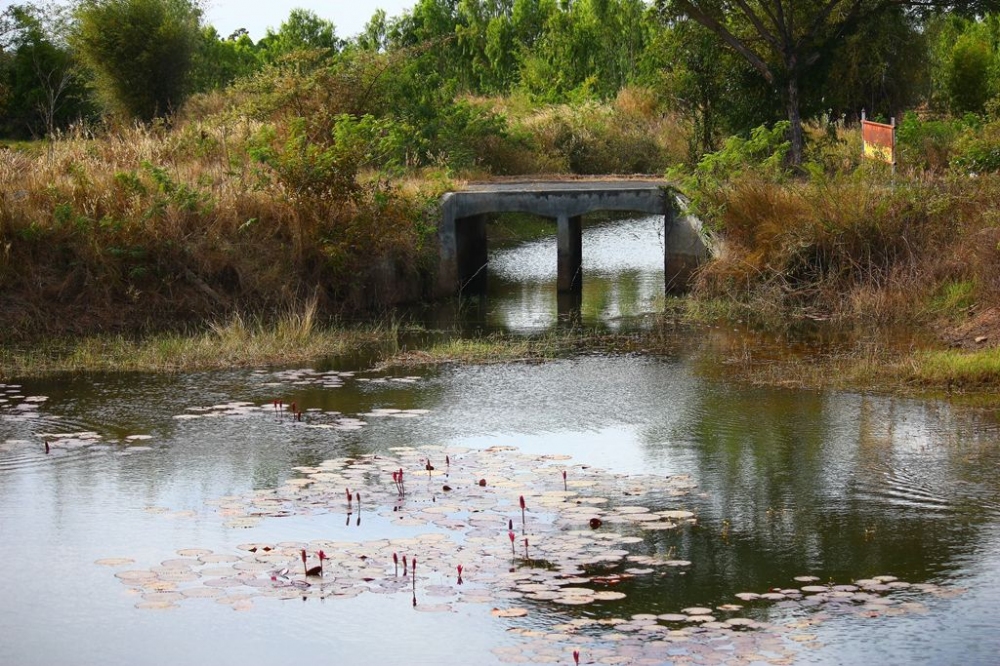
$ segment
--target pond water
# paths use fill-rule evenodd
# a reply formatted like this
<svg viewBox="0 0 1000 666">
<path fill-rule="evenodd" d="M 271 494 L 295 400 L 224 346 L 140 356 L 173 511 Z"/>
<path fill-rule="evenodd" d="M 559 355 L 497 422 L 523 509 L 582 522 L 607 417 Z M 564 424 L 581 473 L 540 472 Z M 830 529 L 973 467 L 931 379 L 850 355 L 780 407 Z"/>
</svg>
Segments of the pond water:
<svg viewBox="0 0 1000 666">
<path fill-rule="evenodd" d="M 582 356 L 545 363 L 443 368 L 382 373 L 339 365 L 194 374 L 69 377 L 0 385 L 0 557 L 5 573 L 0 608 L 0 664 L 257 664 L 317 660 L 346 664 L 572 664 L 575 650 L 583 663 L 822 664 L 996 664 L 1000 653 L 1000 428 L 994 413 L 893 397 L 733 386 L 706 370 L 715 360 L 700 331 L 679 332 L 674 353 L 657 356 Z M 619 317 L 646 309 L 608 305 L 613 302 L 646 303 L 656 277 L 655 263 L 619 280 L 612 268 L 590 316 L 614 326 Z M 519 292 L 532 307 L 511 304 L 522 296 L 490 300 L 496 323 L 529 330 L 553 323 L 554 300 L 532 286 Z M 303 575 L 301 549 L 312 567 L 321 548 L 328 556 L 323 577 Z M 415 578 L 393 565 L 392 553 L 418 560 Z M 631 289 L 639 298 L 604 298 Z"/>
</svg>

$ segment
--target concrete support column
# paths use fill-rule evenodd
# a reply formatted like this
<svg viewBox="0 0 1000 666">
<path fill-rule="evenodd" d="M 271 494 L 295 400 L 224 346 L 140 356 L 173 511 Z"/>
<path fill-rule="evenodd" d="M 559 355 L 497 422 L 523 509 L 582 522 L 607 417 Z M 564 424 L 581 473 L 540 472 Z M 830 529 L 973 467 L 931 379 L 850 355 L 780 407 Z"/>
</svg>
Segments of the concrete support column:
<svg viewBox="0 0 1000 666">
<path fill-rule="evenodd" d="M 453 208 L 447 200 L 453 195 L 449 194 L 445 196 L 442 208 L 442 219 L 438 230 L 439 252 L 439 262 L 437 278 L 437 292 L 440 297 L 450 297 L 458 293 L 460 285 L 459 279 L 458 252 L 456 224 Z"/>
<path fill-rule="evenodd" d="M 665 291 L 667 295 L 679 295 L 689 291 L 692 276 L 695 271 L 708 257 L 708 249 L 700 233 L 700 222 L 697 226 L 694 221 L 681 218 L 677 213 L 676 207 L 672 199 L 668 197 L 665 202 L 664 253 Z"/>
<path fill-rule="evenodd" d="M 557 242 L 558 250 L 557 273 L 557 290 L 564 293 L 582 291 L 582 220 L 580 216 L 571 217 L 561 213 L 557 219 Z"/>
<path fill-rule="evenodd" d="M 582 320 L 582 291 L 574 292 L 561 292 L 557 294 L 557 316 L 558 326 L 563 329 L 572 330 L 579 328 Z"/>
<path fill-rule="evenodd" d="M 487 243 L 487 218 L 484 214 L 457 219 L 455 223 L 458 267 L 459 288 L 462 293 L 480 294 L 486 292 L 487 282 L 487 272 L 486 265 L 488 260 Z"/>
</svg>

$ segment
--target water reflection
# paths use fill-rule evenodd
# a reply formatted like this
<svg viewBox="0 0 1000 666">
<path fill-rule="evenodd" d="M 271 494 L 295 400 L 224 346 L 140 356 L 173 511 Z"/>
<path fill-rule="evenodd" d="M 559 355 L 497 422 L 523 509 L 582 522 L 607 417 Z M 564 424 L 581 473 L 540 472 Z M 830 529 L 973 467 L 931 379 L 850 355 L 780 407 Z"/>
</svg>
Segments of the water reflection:
<svg viewBox="0 0 1000 666">
<path fill-rule="evenodd" d="M 999 464 L 996 423 L 954 414 L 946 406 L 877 397 L 794 391 L 742 390 L 700 378 L 684 354 L 672 359 L 583 358 L 544 364 L 449 369 L 427 373 L 417 384 L 348 380 L 337 389 L 283 382 L 265 372 L 169 377 L 124 376 L 35 384 L 26 390 L 51 396 L 35 421 L 0 420 L 0 439 L 34 441 L 34 452 L 5 446 L 0 464 L 15 456 L 33 458 L 33 466 L 1 467 L 0 500 L 4 532 L 0 557 L 29 576 L 10 581 L 11 600 L 1 613 L 7 627 L 48 622 L 66 595 L 125 623 L 132 606 L 90 568 L 93 560 L 110 555 L 145 556 L 155 562 L 192 543 L 222 549 L 278 528 L 281 538 L 362 538 L 368 524 L 356 508 L 332 521 L 293 520 L 232 534 L 205 505 L 221 497 L 279 486 L 297 466 L 314 466 L 326 459 L 429 443 L 473 446 L 512 445 L 528 451 L 571 454 L 579 462 L 623 474 L 694 475 L 700 493 L 686 501 L 701 517 L 697 529 L 649 534 L 635 552 L 674 555 L 697 563 L 685 574 L 628 583 L 626 605 L 596 609 L 597 614 L 666 613 L 687 606 L 729 602 L 735 592 L 789 585 L 791 577 L 805 573 L 839 581 L 890 573 L 912 581 L 981 579 L 977 582 L 1000 592 L 995 575 L 982 575 L 985 561 L 997 558 L 996 525 L 1000 482 L 989 472 Z M 421 418 L 376 420 L 359 431 L 322 431 L 266 412 L 247 417 L 175 419 L 190 408 L 242 400 L 267 405 L 276 395 L 303 408 L 306 420 L 332 410 L 355 415 L 381 408 L 432 410 Z M 95 430 L 112 440 L 137 432 L 154 435 L 151 450 L 134 451 L 122 443 L 47 457 L 37 445 L 39 432 L 60 424 Z M 55 545 L 76 555 L 39 580 L 31 554 Z M 85 643 L 107 633 L 78 616 L 65 629 L 72 641 Z M 17 663 L 29 646 L 19 640 L 0 650 L 5 663 Z M 946 607 L 933 616 L 951 631 L 970 632 Z M 184 627 L 192 620 L 185 611 L 150 625 Z M 997 613 L 999 595 L 978 601 L 977 612 Z M 53 662 L 68 657 L 56 647 L 32 645 Z M 178 517 L 165 522 L 148 508 L 157 506 Z M 260 631 L 272 615 L 247 620 Z M 79 587 L 84 580 L 102 592 L 98 597 Z M 995 642 L 994 636 L 975 633 L 970 639 Z M 486 631 L 487 643 L 502 640 L 498 633 Z M 126 640 L 126 654 L 134 655 L 139 646 Z M 134 640 L 150 638 L 144 629 Z"/>
<path fill-rule="evenodd" d="M 533 333 L 559 327 L 595 326 L 615 330 L 631 324 L 630 317 L 654 311 L 664 296 L 664 273 L 663 220 L 659 217 L 596 222 L 583 227 L 583 288 L 581 294 L 558 294 L 556 288 L 557 250 L 554 234 L 524 242 L 500 246 L 490 251 L 488 292 L 467 302 L 462 319 L 467 326 L 479 323 L 493 330 L 497 329 L 520 333 Z"/>
</svg>

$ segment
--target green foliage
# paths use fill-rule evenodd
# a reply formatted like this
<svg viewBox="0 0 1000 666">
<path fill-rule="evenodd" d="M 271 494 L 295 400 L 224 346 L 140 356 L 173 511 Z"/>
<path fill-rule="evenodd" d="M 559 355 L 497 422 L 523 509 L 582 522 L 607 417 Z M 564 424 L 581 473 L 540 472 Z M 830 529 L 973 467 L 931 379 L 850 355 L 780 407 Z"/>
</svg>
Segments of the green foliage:
<svg viewBox="0 0 1000 666">
<path fill-rule="evenodd" d="M 142 164 L 143 169 L 148 173 L 156 187 L 156 195 L 151 206 L 146 213 L 146 217 L 162 216 L 168 209 L 172 209 L 190 213 L 208 213 L 211 209 L 212 199 L 209 193 L 201 191 L 184 182 L 178 181 L 167 168 L 154 165 L 147 161 Z M 138 194 L 146 194 L 148 189 L 134 176 L 131 180 L 125 179 L 128 185 Z M 121 174 L 116 174 L 116 180 L 122 183 Z"/>
<path fill-rule="evenodd" d="M 191 0 L 83 0 L 76 11 L 77 23 L 72 41 L 82 59 L 93 74 L 93 83 L 106 107 L 122 117 L 147 122 L 176 110 L 191 90 L 190 72 L 201 38 L 200 27 L 201 11 Z"/>
<path fill-rule="evenodd" d="M 656 90 L 669 108 L 683 115 L 693 125 L 688 140 L 688 159 L 695 164 L 704 153 L 716 150 L 723 134 L 745 134 L 763 122 L 777 122 L 785 112 L 776 102 L 773 91 L 745 61 L 727 50 L 720 50 L 714 36 L 696 22 L 657 22 L 641 64 L 641 79 Z"/>
<path fill-rule="evenodd" d="M 47 14 L 38 7 L 26 4 L 11 6 L 1 14 L 6 37 L 0 38 L 0 136 L 20 138 L 50 136 L 74 122 L 90 117 L 92 110 L 84 83 L 79 74 L 76 58 L 64 41 L 66 28 L 65 13 L 50 7 Z"/>
<path fill-rule="evenodd" d="M 975 282 L 971 280 L 954 280 L 946 282 L 939 287 L 938 291 L 933 297 L 931 303 L 931 310 L 940 316 L 955 317 L 965 314 L 975 303 Z"/>
<path fill-rule="evenodd" d="M 947 71 L 947 87 L 952 111 L 959 114 L 968 112 L 981 113 L 992 92 L 990 77 L 993 58 L 989 45 L 972 34 L 966 33 L 960 37 L 953 47 Z"/>
<path fill-rule="evenodd" d="M 967 129 L 956 140 L 954 146 L 954 154 L 950 165 L 964 174 L 986 174 L 1000 171 L 1000 121 L 994 121 L 985 125 L 967 123 Z"/>
<path fill-rule="evenodd" d="M 826 75 L 812 82 L 808 90 L 810 98 L 807 105 L 810 112 L 825 111 L 835 118 L 855 118 L 863 108 L 872 117 L 880 115 L 886 118 L 902 115 L 902 111 L 919 104 L 930 83 L 931 67 L 928 38 L 924 27 L 912 13 L 896 7 L 868 18 L 836 45 L 827 63 Z"/>
<path fill-rule="evenodd" d="M 255 46 L 253 42 L 245 32 L 238 32 L 225 39 L 221 38 L 213 26 L 202 27 L 199 46 L 193 57 L 190 83 L 192 91 L 203 92 L 224 88 L 240 78 L 260 70 L 263 65 L 263 51 Z"/>
<path fill-rule="evenodd" d="M 697 177 L 701 179 L 721 180 L 736 174 L 752 170 L 764 176 L 777 177 L 784 174 L 790 145 L 788 134 L 790 125 L 788 121 L 779 121 L 771 128 L 760 126 L 752 130 L 748 140 L 738 136 L 731 136 L 719 151 L 705 155 L 698 164 L 695 171 Z"/>
<path fill-rule="evenodd" d="M 276 33 L 269 30 L 266 36 L 259 41 L 257 47 L 262 53 L 265 60 L 273 62 L 289 54 L 299 51 L 324 51 L 327 56 L 335 54 L 342 46 L 341 40 L 337 38 L 334 24 L 328 20 L 322 19 L 313 11 L 304 9 L 292 9 L 288 17 L 282 24 Z"/>
<path fill-rule="evenodd" d="M 305 119 L 298 119 L 291 122 L 285 130 L 287 134 L 283 139 L 279 138 L 274 127 L 268 126 L 262 129 L 250 144 L 249 151 L 251 157 L 272 169 L 281 184 L 295 197 L 309 197 L 321 199 L 336 199 L 349 198 L 357 188 L 355 179 L 363 151 L 356 131 L 345 129 L 338 132 L 335 123 L 331 140 L 321 143 L 312 140 Z M 342 122 L 350 122 L 349 116 L 341 116 Z"/>
<path fill-rule="evenodd" d="M 961 121 L 955 120 L 921 119 L 915 112 L 906 112 L 897 128 L 897 139 L 902 155 L 901 160 L 906 164 L 932 169 L 943 169 L 948 166 L 953 156 L 957 140 L 967 129 Z"/>
</svg>

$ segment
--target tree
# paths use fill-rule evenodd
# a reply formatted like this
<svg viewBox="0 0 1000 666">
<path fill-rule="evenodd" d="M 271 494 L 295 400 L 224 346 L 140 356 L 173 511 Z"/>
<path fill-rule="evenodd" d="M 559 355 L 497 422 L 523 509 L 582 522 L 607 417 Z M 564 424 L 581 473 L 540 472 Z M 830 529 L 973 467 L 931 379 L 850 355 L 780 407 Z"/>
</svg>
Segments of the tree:
<svg viewBox="0 0 1000 666">
<path fill-rule="evenodd" d="M 947 87 L 952 111 L 956 113 L 981 113 L 992 94 L 990 82 L 990 73 L 993 57 L 990 46 L 969 31 L 960 37 L 953 47 L 947 70 Z"/>
<path fill-rule="evenodd" d="M 332 54 L 340 50 L 342 43 L 336 35 L 335 25 L 330 21 L 320 18 L 315 12 L 304 9 L 293 9 L 278 31 L 274 32 L 269 29 L 266 36 L 259 41 L 258 46 L 264 50 L 269 60 L 273 62 L 280 57 L 296 51 L 322 49 Z"/>
<path fill-rule="evenodd" d="M 356 42 L 357 46 L 361 49 L 372 52 L 384 52 L 388 47 L 388 21 L 387 14 L 384 9 L 378 9 L 367 23 L 361 34 L 357 37 Z"/>
<path fill-rule="evenodd" d="M 863 109 L 872 117 L 902 117 L 906 110 L 921 102 L 925 97 L 931 71 L 926 27 L 911 13 L 895 7 L 866 22 L 841 42 L 829 60 L 829 65 L 819 88 L 813 87 L 810 92 L 815 101 L 812 108 L 829 112 L 832 118 L 848 117 L 856 119 Z"/>
<path fill-rule="evenodd" d="M 710 32 L 696 22 L 678 22 L 653 32 L 641 62 L 642 72 L 640 82 L 657 90 L 668 107 L 686 117 L 692 124 L 692 133 L 689 139 L 689 157 L 696 163 L 704 153 L 717 150 L 719 137 L 724 133 L 745 134 L 762 123 L 762 118 L 778 119 L 772 108 L 772 97 L 747 63 L 733 53 L 719 49 L 716 41 Z"/>
<path fill-rule="evenodd" d="M 93 73 L 93 83 L 106 107 L 114 113 L 146 122 L 169 113 L 179 107 L 191 89 L 189 74 L 202 37 L 200 30 L 201 10 L 194 0 L 83 0 L 76 11 L 77 25 L 71 40 L 83 61 Z"/>
<path fill-rule="evenodd" d="M 824 61 L 844 37 L 853 33 L 865 22 L 890 9 L 906 8 L 914 12 L 930 12 L 950 8 L 963 11 L 984 11 L 1000 4 L 997 0 L 971 0 L 948 2 L 941 0 L 658 0 L 659 6 L 675 18 L 694 20 L 715 34 L 717 38 L 745 59 L 783 97 L 790 126 L 790 160 L 793 165 L 801 165 L 804 145 L 800 94 L 804 82 L 827 65 Z"/>
<path fill-rule="evenodd" d="M 237 30 L 225 39 L 221 39 L 215 28 L 211 26 L 204 26 L 201 31 L 201 39 L 198 50 L 194 56 L 190 78 L 192 92 L 202 92 L 224 88 L 239 78 L 260 70 L 264 63 L 261 50 L 256 47 L 245 29 Z"/>
<path fill-rule="evenodd" d="M 65 9 L 56 5 L 44 6 L 24 4 L 11 6 L 0 17 L 0 51 L 5 51 L 0 61 L 5 91 L 3 121 L 0 121 L 0 131 L 13 136 L 35 136 L 48 135 L 89 113 L 85 88 L 78 74 L 77 63 L 65 40 L 68 23 Z"/>
</svg>

